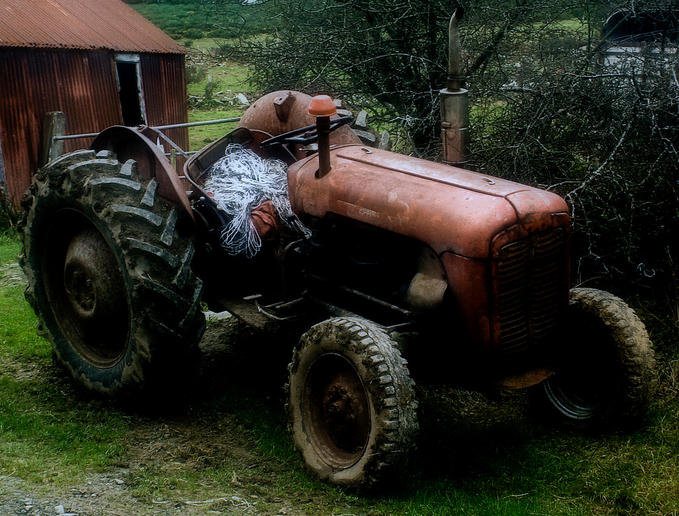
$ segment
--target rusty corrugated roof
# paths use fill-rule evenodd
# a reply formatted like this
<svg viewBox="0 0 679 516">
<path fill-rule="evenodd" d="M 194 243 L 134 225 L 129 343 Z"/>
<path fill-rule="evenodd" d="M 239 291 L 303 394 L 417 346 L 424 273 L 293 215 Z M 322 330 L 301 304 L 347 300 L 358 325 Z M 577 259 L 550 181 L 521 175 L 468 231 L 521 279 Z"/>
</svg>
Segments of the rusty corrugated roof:
<svg viewBox="0 0 679 516">
<path fill-rule="evenodd" d="M 55 48 L 86 49 L 102 49 L 123 52 L 140 52 L 184 54 L 185 49 L 132 8 L 120 0 L 0 0 L 0 47 Z"/>
</svg>

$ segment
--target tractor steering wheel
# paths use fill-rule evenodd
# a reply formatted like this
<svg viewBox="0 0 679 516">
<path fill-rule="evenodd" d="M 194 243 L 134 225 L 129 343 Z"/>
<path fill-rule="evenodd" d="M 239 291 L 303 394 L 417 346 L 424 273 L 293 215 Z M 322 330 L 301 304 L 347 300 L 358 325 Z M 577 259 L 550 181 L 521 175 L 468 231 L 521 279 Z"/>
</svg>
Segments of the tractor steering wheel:
<svg viewBox="0 0 679 516">
<path fill-rule="evenodd" d="M 267 139 L 260 143 L 260 147 L 264 148 L 276 145 L 289 144 L 308 144 L 318 140 L 318 132 L 316 124 L 311 125 L 289 131 Z M 349 123 L 354 119 L 352 115 L 347 116 L 331 120 L 329 128 L 329 133 L 340 127 Z"/>
</svg>

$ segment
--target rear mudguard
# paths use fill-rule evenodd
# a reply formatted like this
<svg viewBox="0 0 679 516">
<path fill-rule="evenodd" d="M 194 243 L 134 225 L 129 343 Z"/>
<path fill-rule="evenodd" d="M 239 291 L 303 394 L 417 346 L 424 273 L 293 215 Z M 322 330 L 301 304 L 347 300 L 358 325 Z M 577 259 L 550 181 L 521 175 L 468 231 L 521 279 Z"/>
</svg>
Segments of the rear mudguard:
<svg viewBox="0 0 679 516">
<path fill-rule="evenodd" d="M 194 220 L 194 217 L 186 190 L 178 174 L 167 158 L 163 149 L 150 138 L 154 138 L 154 130 L 144 126 L 136 127 L 113 126 L 101 132 L 95 139 L 91 147 L 94 151 L 108 150 L 115 153 L 119 161 L 123 162 L 129 159 L 135 160 L 139 174 L 143 177 L 150 178 L 155 178 L 158 183 L 158 194 L 163 198 L 174 205 L 181 206 L 188 215 Z"/>
</svg>

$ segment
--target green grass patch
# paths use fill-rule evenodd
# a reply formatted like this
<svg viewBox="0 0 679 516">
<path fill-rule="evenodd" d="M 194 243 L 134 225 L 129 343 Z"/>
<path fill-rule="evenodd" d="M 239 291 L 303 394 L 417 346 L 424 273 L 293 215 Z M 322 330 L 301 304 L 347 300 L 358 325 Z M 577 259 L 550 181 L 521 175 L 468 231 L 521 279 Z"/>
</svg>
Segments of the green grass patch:
<svg viewBox="0 0 679 516">
<path fill-rule="evenodd" d="M 125 448 L 124 434 L 125 426 L 123 417 L 101 409 L 95 402 L 83 404 L 78 403 L 60 389 L 59 382 L 48 382 L 43 378 L 13 378 L 7 375 L 0 375 L 0 432 L 3 437 L 0 443 L 0 471 L 7 475 L 15 475 L 32 483 L 41 484 L 47 482 L 62 485 L 83 480 L 90 470 L 110 467 L 112 463 L 120 458 Z M 32 357 L 33 365 L 40 361 L 45 362 L 44 357 Z"/>
<path fill-rule="evenodd" d="M 24 298 L 24 286 L 9 286 L 0 284 L 0 475 L 16 476 L 35 484 L 48 484 L 62 485 L 82 480 L 90 470 L 106 468 L 121 456 L 125 448 L 125 421 L 123 415 L 95 401 L 79 401 L 64 373 L 56 368 L 51 359 L 51 346 L 36 333 L 37 318 Z M 0 265 L 14 264 L 21 249 L 17 234 L 10 231 L 0 233 Z"/>
<path fill-rule="evenodd" d="M 243 93 L 249 96 L 254 95 L 254 88 L 248 81 L 248 68 L 242 65 L 230 62 L 226 62 L 207 69 L 203 77 L 198 82 L 190 82 L 187 86 L 187 91 L 189 95 L 204 95 L 208 83 L 214 83 L 214 92 L 233 93 Z"/>
<path fill-rule="evenodd" d="M 51 347 L 36 332 L 37 319 L 24 299 L 22 286 L 4 287 L 0 291 L 0 416 L 0 475 L 13 475 L 35 484 L 51 483 L 61 485 L 84 479 L 89 470 L 106 468 L 120 457 L 125 448 L 125 421 L 122 415 L 95 401 L 82 402 L 78 400 L 63 372 L 56 370 L 51 360 Z M 12 256 L 18 249 L 16 242 L 0 245 L 1 256 Z"/>
<path fill-rule="evenodd" d="M 49 357 L 49 345 L 41 338 L 36 335 L 37 320 L 32 310 L 23 297 L 24 286 L 13 286 L 9 287 L 3 286 L 0 290 L 0 319 L 3 323 L 0 329 L 0 357 L 9 361 L 21 360 L 27 362 L 37 359 L 41 360 Z"/>
<path fill-rule="evenodd" d="M 202 126 L 193 127 L 189 128 L 190 150 L 198 150 L 210 143 L 222 137 L 237 126 L 237 122 Z M 214 120 L 221 119 L 239 117 L 243 114 L 244 108 L 231 108 L 220 110 L 193 110 L 189 111 L 189 122 Z"/>
<path fill-rule="evenodd" d="M 9 233 L 0 233 L 0 265 L 16 262 L 21 249 L 21 246 L 16 235 Z"/>
<path fill-rule="evenodd" d="M 202 64 L 187 66 L 188 80 L 187 89 L 190 104 L 200 106 L 189 109 L 189 121 L 193 122 L 229 118 L 240 117 L 247 108 L 235 100 L 237 93 L 243 93 L 251 102 L 256 94 L 253 87 L 248 81 L 248 69 L 243 65 L 227 61 L 213 66 Z M 189 129 L 190 149 L 197 150 L 218 139 L 237 126 L 237 122 L 225 124 L 193 127 Z M 194 42 L 194 47 L 198 47 L 208 53 L 213 53 L 216 49 L 215 39 L 202 39 Z"/>
</svg>

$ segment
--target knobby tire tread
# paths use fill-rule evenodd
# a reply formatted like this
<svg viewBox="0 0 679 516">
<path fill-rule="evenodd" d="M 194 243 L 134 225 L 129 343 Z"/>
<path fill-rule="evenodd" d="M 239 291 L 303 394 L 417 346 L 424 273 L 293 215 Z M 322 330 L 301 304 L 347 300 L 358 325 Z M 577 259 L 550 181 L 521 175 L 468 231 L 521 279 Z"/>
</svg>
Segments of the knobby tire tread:
<svg viewBox="0 0 679 516">
<path fill-rule="evenodd" d="M 131 394 L 146 389 L 148 384 L 162 385 L 181 372 L 182 364 L 195 359 L 198 342 L 206 324 L 200 306 L 202 283 L 190 269 L 194 250 L 189 231 L 180 235 L 177 229 L 179 215 L 176 209 L 156 197 L 157 181 L 138 176 L 134 160 L 119 163 L 111 152 L 76 151 L 58 158 L 39 170 L 22 200 L 25 211 L 22 221 L 24 245 L 20 261 L 29 281 L 26 296 L 47 331 L 58 358 L 78 381 L 91 390 L 108 395 Z M 90 367 L 65 358 L 64 339 L 59 337 L 58 324 L 46 324 L 45 313 L 50 309 L 41 290 L 40 245 L 50 217 L 65 209 L 78 211 L 95 222 L 96 227 L 112 242 L 124 273 L 133 321 L 126 345 L 130 351 L 124 358 L 127 362 L 122 369 L 115 368 L 92 375 L 87 374 Z M 147 288 L 150 283 L 158 288 Z"/>
</svg>

